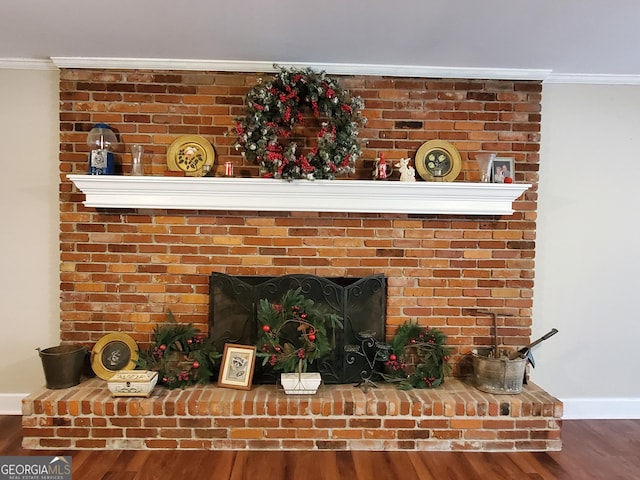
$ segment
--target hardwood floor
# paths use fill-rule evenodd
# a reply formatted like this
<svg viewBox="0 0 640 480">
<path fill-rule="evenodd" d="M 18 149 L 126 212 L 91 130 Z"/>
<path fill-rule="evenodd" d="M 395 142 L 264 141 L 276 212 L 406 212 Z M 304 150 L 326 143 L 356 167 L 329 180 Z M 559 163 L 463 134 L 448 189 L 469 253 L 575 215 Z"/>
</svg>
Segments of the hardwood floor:
<svg viewBox="0 0 640 480">
<path fill-rule="evenodd" d="M 64 454 L 73 456 L 73 480 L 149 480 L 177 478 L 207 480 L 299 480 L 436 480 L 569 479 L 640 480 L 640 420 L 615 420 L 563 421 L 563 451 L 544 453 L 490 453 L 428 452 L 312 451 L 288 452 L 254 451 L 64 451 L 25 450 L 21 446 L 21 416 L 0 416 L 0 456 L 15 455 L 43 455 Z"/>
</svg>

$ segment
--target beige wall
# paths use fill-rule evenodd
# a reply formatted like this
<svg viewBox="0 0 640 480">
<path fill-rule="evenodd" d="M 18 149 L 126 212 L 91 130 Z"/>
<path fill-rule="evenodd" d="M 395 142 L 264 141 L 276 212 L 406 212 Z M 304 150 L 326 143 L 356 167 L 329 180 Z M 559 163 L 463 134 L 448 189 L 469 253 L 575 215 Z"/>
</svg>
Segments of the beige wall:
<svg viewBox="0 0 640 480">
<path fill-rule="evenodd" d="M 0 213 L 2 220 L 0 239 L 0 306 L 0 334 L 2 338 L 0 352 L 0 412 L 9 401 L 6 394 L 28 393 L 44 383 L 41 363 L 35 348 L 56 345 L 59 334 L 58 211 L 58 71 L 0 70 L 0 160 L 2 167 L 0 178 Z"/>
<path fill-rule="evenodd" d="M 561 333 L 534 349 L 537 366 L 532 372 L 534 381 L 564 401 L 567 417 L 640 417 L 640 386 L 635 380 L 636 353 L 640 331 L 636 302 L 640 253 L 638 248 L 640 199 L 636 186 L 640 173 L 638 150 L 640 131 L 640 86 L 596 86 L 544 84 L 539 214 L 534 302 L 534 337 L 556 326 Z M 0 238 L 1 317 L 2 347 L 0 351 L 0 412 L 19 412 L 19 397 L 45 383 L 36 348 L 57 344 L 59 323 L 57 155 L 58 151 L 58 72 L 0 70 L 0 155 L 3 167 L 0 208 L 3 222 Z"/>
<path fill-rule="evenodd" d="M 559 328 L 559 334 L 536 348 L 537 367 L 533 372 L 534 381 L 565 401 L 566 416 L 603 416 L 596 413 L 607 411 L 612 416 L 640 418 L 640 385 L 637 372 L 640 329 L 638 308 L 640 259 L 640 197 L 638 193 L 640 129 L 640 86 L 618 85 L 563 85 L 543 84 L 542 139 L 538 232 L 533 327 L 534 335 L 541 335 L 553 327 Z"/>
</svg>

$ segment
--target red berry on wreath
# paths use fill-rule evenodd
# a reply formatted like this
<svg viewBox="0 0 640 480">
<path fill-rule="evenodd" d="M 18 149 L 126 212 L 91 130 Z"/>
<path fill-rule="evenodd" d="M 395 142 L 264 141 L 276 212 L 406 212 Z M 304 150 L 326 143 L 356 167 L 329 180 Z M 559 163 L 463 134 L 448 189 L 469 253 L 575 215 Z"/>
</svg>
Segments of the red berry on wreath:
<svg viewBox="0 0 640 480">
<path fill-rule="evenodd" d="M 307 318 L 307 314 L 306 313 L 302 313 L 301 315 L 300 313 L 300 318 L 304 320 L 305 319 Z"/>
<path fill-rule="evenodd" d="M 308 337 L 309 341 L 314 342 L 316 339 L 316 335 L 312 333 L 313 334 L 309 334 Z"/>
<path fill-rule="evenodd" d="M 192 364 L 193 368 L 199 368 L 200 365 L 199 362 L 195 361 L 197 362 L 193 362 Z"/>
<path fill-rule="evenodd" d="M 270 326 L 268 325 L 264 325 L 262 328 L 263 331 L 265 332 L 269 332 L 270 330 Z"/>
<path fill-rule="evenodd" d="M 166 345 L 162 344 L 159 347 L 160 350 L 163 351 L 166 349 Z"/>
<path fill-rule="evenodd" d="M 278 345 L 277 344 L 274 348 L 274 349 L 276 352 L 280 352 L 281 351 L 281 347 Z"/>
<path fill-rule="evenodd" d="M 391 354 L 389 357 L 389 358 L 391 361 L 395 361 L 397 360 L 397 356 L 395 354 Z"/>
</svg>

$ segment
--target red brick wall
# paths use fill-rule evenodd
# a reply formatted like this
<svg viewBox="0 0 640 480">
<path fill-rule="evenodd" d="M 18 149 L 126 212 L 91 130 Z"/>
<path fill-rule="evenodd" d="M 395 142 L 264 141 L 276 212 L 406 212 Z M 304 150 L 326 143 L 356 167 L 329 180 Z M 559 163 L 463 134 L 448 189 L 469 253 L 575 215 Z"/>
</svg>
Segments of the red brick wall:
<svg viewBox="0 0 640 480">
<path fill-rule="evenodd" d="M 516 158 L 516 181 L 534 184 L 515 205 L 516 213 L 510 216 L 471 216 L 184 211 L 166 210 L 98 210 L 82 206 L 82 197 L 64 175 L 87 172 L 86 132 L 97 122 L 107 122 L 121 135 L 123 172 L 127 173 L 130 163 L 128 145 L 141 142 L 152 155 L 147 173 L 162 175 L 166 169 L 166 151 L 171 142 L 184 133 L 204 135 L 215 146 L 218 168 L 225 161 L 235 162 L 235 174 L 257 175 L 257 166 L 246 164 L 233 147 L 235 139 L 231 131 L 235 117 L 242 114 L 245 91 L 259 79 L 259 74 L 196 72 L 62 70 L 60 87 L 61 171 L 60 217 L 61 267 L 61 340 L 91 345 L 106 332 L 125 331 L 144 344 L 157 322 L 163 321 L 169 307 L 182 322 L 192 322 L 206 330 L 208 303 L 208 274 L 212 271 L 246 275 L 279 275 L 289 273 L 310 273 L 329 276 L 362 276 L 379 272 L 388 275 L 388 322 L 393 326 L 409 319 L 444 329 L 460 355 L 475 346 L 490 343 L 490 318 L 467 315 L 465 309 L 478 307 L 507 312 L 514 316 L 499 319 L 504 344 L 523 344 L 530 333 L 534 271 L 540 119 L 541 83 L 536 81 L 497 81 L 367 77 L 342 77 L 343 85 L 364 99 L 367 125 L 360 133 L 366 148 L 354 178 L 370 178 L 370 161 L 383 152 L 390 160 L 414 155 L 424 141 L 438 138 L 452 142 L 460 152 L 464 163 L 458 181 L 478 181 L 473 159 L 476 152 L 486 151 Z"/>
</svg>

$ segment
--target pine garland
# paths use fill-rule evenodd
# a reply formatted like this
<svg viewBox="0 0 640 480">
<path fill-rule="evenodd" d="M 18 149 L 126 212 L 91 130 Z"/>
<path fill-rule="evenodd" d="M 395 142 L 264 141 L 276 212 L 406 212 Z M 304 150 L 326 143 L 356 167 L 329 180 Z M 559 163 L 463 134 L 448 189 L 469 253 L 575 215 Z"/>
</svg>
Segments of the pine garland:
<svg viewBox="0 0 640 480">
<path fill-rule="evenodd" d="M 357 130 L 367 122 L 362 115 L 363 101 L 358 97 L 351 97 L 335 79 L 309 69 L 284 68 L 273 65 L 280 70 L 273 80 L 264 83 L 260 82 L 248 92 L 246 100 L 246 116 L 236 120 L 235 132 L 237 136 L 236 148 L 242 148 L 244 157 L 259 163 L 262 176 L 289 179 L 332 179 L 337 175 L 354 172 L 356 159 L 361 153 Z M 321 121 L 321 127 L 315 136 L 317 143 L 306 156 L 298 152 L 298 145 L 292 139 L 286 146 L 281 143 L 281 139 L 291 139 L 294 126 L 303 124 L 307 111 Z"/>
</svg>

